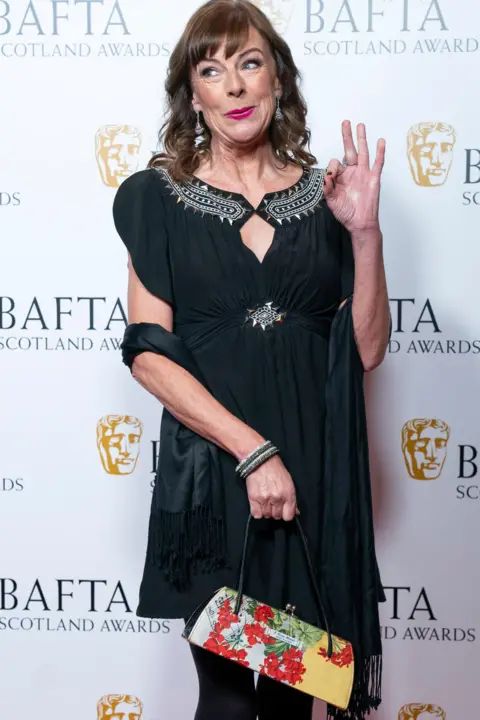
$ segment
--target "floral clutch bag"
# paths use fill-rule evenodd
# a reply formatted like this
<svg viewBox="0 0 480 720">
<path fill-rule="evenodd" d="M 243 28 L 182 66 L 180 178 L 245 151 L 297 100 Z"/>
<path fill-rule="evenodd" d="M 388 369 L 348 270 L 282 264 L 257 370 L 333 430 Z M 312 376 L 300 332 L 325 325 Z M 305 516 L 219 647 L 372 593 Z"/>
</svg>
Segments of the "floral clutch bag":
<svg viewBox="0 0 480 720">
<path fill-rule="evenodd" d="M 347 709 L 352 691 L 354 672 L 353 650 L 350 643 L 330 633 L 304 534 L 297 517 L 297 524 L 307 557 L 310 574 L 320 612 L 323 616 L 326 630 L 304 622 L 294 615 L 295 608 L 289 605 L 283 612 L 242 594 L 246 549 L 251 516 L 247 524 L 238 590 L 223 587 L 190 616 L 183 632 L 183 637 L 192 643 L 313 696 L 341 709 Z"/>
</svg>

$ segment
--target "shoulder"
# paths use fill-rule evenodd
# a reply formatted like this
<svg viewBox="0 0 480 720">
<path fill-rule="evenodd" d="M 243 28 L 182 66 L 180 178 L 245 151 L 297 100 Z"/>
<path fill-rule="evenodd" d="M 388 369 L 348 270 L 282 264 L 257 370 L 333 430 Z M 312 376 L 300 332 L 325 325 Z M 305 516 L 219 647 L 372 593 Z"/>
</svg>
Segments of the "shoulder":
<svg viewBox="0 0 480 720">
<path fill-rule="evenodd" d="M 149 168 L 135 172 L 124 181 L 118 189 L 115 196 L 114 203 L 128 200 L 132 200 L 139 196 L 142 196 L 156 191 L 158 193 L 161 186 L 158 176 L 158 172 L 154 168 Z"/>
<path fill-rule="evenodd" d="M 135 216 L 147 214 L 157 215 L 161 213 L 161 204 L 162 184 L 159 180 L 157 171 L 151 168 L 138 171 L 127 178 L 121 185 L 116 192 L 113 203 L 113 214 L 114 220 L 118 230 L 118 225 L 122 225 L 126 222 L 132 222 Z"/>
</svg>

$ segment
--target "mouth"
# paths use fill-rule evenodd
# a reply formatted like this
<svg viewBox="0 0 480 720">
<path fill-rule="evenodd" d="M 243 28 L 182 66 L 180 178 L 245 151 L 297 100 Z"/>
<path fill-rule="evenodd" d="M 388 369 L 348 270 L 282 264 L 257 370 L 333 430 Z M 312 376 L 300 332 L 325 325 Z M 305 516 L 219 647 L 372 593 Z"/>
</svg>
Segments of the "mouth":
<svg viewBox="0 0 480 720">
<path fill-rule="evenodd" d="M 244 119 L 250 116 L 254 111 L 255 107 L 253 106 L 246 107 L 235 109 L 225 114 L 225 116 L 232 119 L 239 120 Z"/>
</svg>

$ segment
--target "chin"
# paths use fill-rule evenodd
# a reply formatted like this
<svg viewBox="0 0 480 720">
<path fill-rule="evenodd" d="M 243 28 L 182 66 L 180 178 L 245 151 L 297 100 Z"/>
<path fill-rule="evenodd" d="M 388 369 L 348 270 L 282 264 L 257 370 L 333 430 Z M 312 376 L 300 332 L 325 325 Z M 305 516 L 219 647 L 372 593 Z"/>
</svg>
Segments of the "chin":
<svg viewBox="0 0 480 720">
<path fill-rule="evenodd" d="M 237 132 L 229 132 L 227 136 L 231 142 L 241 144 L 250 144 L 255 142 L 262 136 L 263 132 L 263 128 L 239 128 Z"/>
</svg>

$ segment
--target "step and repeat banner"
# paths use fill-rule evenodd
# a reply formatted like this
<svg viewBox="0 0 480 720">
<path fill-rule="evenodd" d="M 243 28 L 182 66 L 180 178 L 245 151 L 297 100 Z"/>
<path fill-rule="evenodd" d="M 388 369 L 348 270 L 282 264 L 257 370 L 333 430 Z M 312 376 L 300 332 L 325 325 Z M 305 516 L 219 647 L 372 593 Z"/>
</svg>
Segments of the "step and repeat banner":
<svg viewBox="0 0 480 720">
<path fill-rule="evenodd" d="M 191 720 L 196 703 L 197 683 L 180 621 L 139 619 L 135 614 L 144 555 L 151 488 L 157 460 L 161 405 L 133 381 L 120 360 L 119 345 L 126 323 L 127 256 L 113 226 L 111 210 L 115 192 L 126 177 L 145 166 L 155 149 L 163 112 L 165 72 L 171 51 L 197 1 L 183 0 L 0 0 L 0 239 L 0 718 L 65 720 Z M 480 662 L 480 581 L 479 396 L 480 138 L 478 93 L 480 5 L 456 0 L 257 0 L 290 45 L 303 76 L 314 150 L 321 167 L 332 157 L 342 158 L 341 121 L 365 122 L 373 154 L 377 137 L 387 138 L 381 213 L 393 330 L 386 362 L 366 379 L 378 552 L 387 602 L 380 607 L 385 656 L 384 697 L 378 720 L 468 720 L 479 717 L 477 693 Z"/>
</svg>

